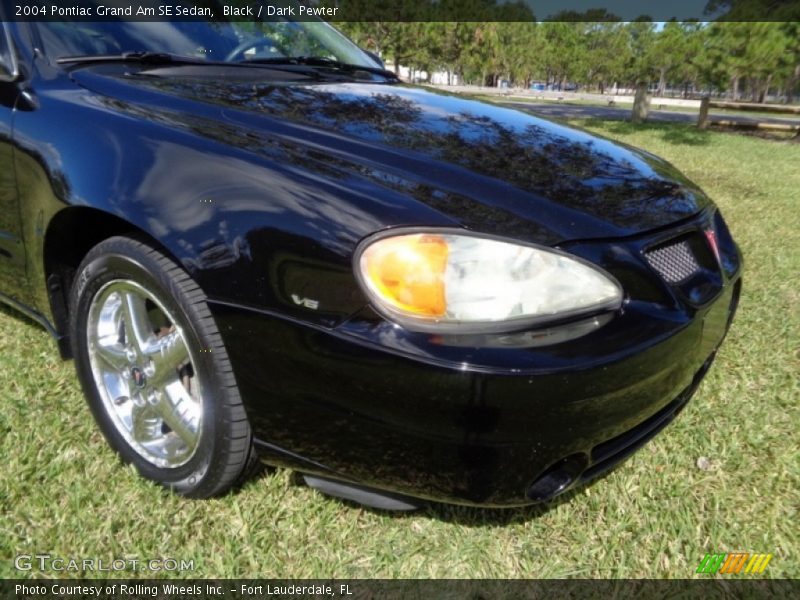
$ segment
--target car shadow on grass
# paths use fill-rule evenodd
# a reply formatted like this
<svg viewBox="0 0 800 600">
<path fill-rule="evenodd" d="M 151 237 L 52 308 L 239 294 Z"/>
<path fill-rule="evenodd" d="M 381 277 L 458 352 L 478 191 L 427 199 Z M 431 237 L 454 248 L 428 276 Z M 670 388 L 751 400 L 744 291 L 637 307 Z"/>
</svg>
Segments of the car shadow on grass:
<svg viewBox="0 0 800 600">
<path fill-rule="evenodd" d="M 506 508 L 486 508 L 443 504 L 439 503 L 429 503 L 416 513 L 409 513 L 425 516 L 446 523 L 450 523 L 468 527 L 497 526 L 506 526 L 524 523 L 541 517 L 560 506 L 568 503 L 583 493 L 584 485 L 566 492 L 549 501 L 529 506 Z"/>
<path fill-rule="evenodd" d="M 23 327 L 34 329 L 41 332 L 47 333 L 47 330 L 37 321 L 25 313 L 14 308 L 13 307 L 0 302 L 0 317 L 7 317 L 16 321 Z M 55 342 L 53 342 L 53 350 L 57 352 L 57 348 Z"/>
<path fill-rule="evenodd" d="M 549 501 L 526 506 L 503 508 L 490 508 L 448 504 L 430 501 L 421 501 L 420 506 L 417 510 L 403 511 L 393 511 L 366 506 L 353 501 L 331 496 L 315 490 L 302 483 L 302 476 L 295 472 L 292 475 L 292 484 L 301 487 L 306 487 L 309 493 L 315 493 L 320 498 L 327 502 L 335 503 L 348 510 L 362 510 L 377 516 L 395 519 L 426 518 L 446 523 L 450 523 L 468 527 L 505 526 L 520 524 L 537 519 L 564 504 L 568 504 L 585 493 L 586 489 L 600 482 L 616 470 L 616 466 L 612 470 L 599 476 L 588 483 L 579 485 Z M 268 476 L 265 472 L 260 476 Z M 274 469 L 268 469 L 274 474 Z"/>
</svg>

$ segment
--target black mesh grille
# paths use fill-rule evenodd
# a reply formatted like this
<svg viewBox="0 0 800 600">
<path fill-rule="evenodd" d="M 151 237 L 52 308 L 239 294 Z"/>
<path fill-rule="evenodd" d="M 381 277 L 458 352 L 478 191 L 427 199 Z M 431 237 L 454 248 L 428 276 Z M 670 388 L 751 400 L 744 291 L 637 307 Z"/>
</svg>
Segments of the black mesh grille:
<svg viewBox="0 0 800 600">
<path fill-rule="evenodd" d="M 662 277 L 665 281 L 671 284 L 679 284 L 685 282 L 702 269 L 696 258 L 688 241 L 682 240 L 647 252 L 645 256 L 650 264 Z"/>
</svg>

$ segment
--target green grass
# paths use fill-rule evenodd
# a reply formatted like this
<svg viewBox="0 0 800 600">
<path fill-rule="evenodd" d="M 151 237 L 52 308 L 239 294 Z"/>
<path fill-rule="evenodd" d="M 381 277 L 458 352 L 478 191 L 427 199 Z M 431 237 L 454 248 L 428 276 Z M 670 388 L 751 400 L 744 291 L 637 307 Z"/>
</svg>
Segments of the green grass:
<svg viewBox="0 0 800 600">
<path fill-rule="evenodd" d="M 667 158 L 705 189 L 721 207 L 746 257 L 744 292 L 739 315 L 711 373 L 680 418 L 634 457 L 609 476 L 548 507 L 501 511 L 434 505 L 410 516 L 381 514 L 342 503 L 293 484 L 288 471 L 262 473 L 236 494 L 204 502 L 182 500 L 139 478 L 131 468 L 122 468 L 99 434 L 85 406 L 70 363 L 60 362 L 54 345 L 42 329 L 6 310 L 0 311 L 0 558 L 0 576 L 13 576 L 12 558 L 19 553 L 46 553 L 66 557 L 169 557 L 194 560 L 196 570 L 183 576 L 248 577 L 691 577 L 705 552 L 744 551 L 774 553 L 767 577 L 799 577 L 800 453 L 797 434 L 800 423 L 800 288 L 800 145 L 695 129 L 670 123 L 637 127 L 624 122 L 581 121 L 588 129 L 642 147 Z M 708 458 L 708 469 L 696 466 L 700 457 Z"/>
</svg>

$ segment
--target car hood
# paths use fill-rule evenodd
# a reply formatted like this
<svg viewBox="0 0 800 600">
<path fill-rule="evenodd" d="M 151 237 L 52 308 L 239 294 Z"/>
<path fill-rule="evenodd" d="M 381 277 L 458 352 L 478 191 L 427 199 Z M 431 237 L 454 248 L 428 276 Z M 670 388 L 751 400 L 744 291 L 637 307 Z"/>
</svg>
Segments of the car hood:
<svg viewBox="0 0 800 600">
<path fill-rule="evenodd" d="M 259 74 L 259 69 L 227 69 L 214 76 L 212 70 L 165 68 L 136 73 L 128 67 L 106 65 L 75 70 L 71 75 L 78 84 L 114 101 L 116 109 L 136 109 L 139 116 L 214 135 L 224 123 L 222 141 L 268 155 L 267 144 L 253 144 L 254 140 L 280 139 L 280 143 L 310 148 L 310 156 L 330 169 L 348 169 L 383 186 L 397 188 L 466 228 L 551 244 L 571 240 L 627 236 L 660 228 L 698 213 L 711 203 L 702 192 L 666 162 L 650 154 L 516 110 L 411 85 L 366 82 L 314 80 L 302 75 L 293 82 L 274 82 Z M 197 126 L 200 118 L 216 125 Z"/>
</svg>

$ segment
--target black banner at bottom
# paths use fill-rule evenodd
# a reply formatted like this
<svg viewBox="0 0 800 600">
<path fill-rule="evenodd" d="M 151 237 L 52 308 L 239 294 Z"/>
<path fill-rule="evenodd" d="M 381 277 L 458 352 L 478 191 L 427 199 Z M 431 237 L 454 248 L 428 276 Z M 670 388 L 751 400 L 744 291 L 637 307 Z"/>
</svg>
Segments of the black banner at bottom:
<svg viewBox="0 0 800 600">
<path fill-rule="evenodd" d="M 363 580 L 143 580 L 110 579 L 106 580 L 62 580 L 50 579 L 0 580 L 0 599 L 9 600 L 256 600 L 268 598 L 331 598 L 339 600 L 396 599 L 523 599 L 568 598 L 581 599 L 602 598 L 606 600 L 617 598 L 701 598 L 705 599 L 754 598 L 800 598 L 800 580 L 738 579 L 717 577 L 706 579 L 678 580 Z"/>
</svg>

